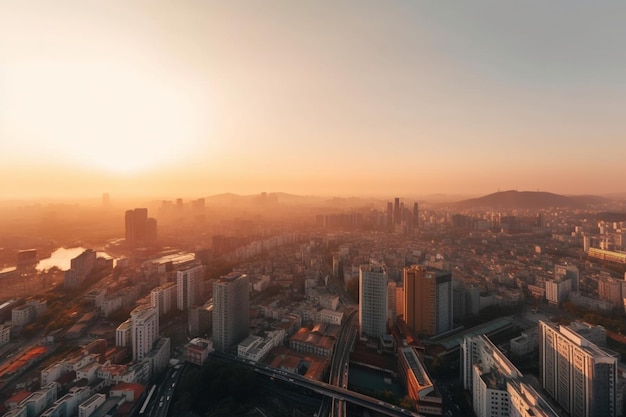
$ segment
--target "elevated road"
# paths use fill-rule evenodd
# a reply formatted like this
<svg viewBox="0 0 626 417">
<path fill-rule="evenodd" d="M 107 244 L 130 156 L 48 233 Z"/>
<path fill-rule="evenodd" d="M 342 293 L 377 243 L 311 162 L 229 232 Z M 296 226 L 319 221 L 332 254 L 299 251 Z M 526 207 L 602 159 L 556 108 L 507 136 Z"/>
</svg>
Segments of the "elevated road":
<svg viewBox="0 0 626 417">
<path fill-rule="evenodd" d="M 242 359 L 231 355 L 217 352 L 213 354 L 216 359 L 236 362 L 252 369 L 259 375 L 274 381 L 281 381 L 298 387 L 305 388 L 334 400 L 344 401 L 387 416 L 401 416 L 424 417 L 416 413 L 371 397 L 340 387 L 324 382 L 309 379 L 297 374 L 277 369 L 251 361 Z"/>
</svg>

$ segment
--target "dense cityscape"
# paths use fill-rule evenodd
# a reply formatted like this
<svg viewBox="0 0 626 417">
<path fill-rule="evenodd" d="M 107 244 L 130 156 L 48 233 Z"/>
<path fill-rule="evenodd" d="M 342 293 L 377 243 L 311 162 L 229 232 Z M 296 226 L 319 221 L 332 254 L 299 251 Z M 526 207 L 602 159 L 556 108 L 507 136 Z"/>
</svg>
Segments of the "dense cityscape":
<svg viewBox="0 0 626 417">
<path fill-rule="evenodd" d="M 571 0 L 532 1 L 198 0 L 0 0 L 0 417 L 432 417 L 626 417 L 626 93 L 626 2 Z"/>
<path fill-rule="evenodd" d="M 197 416 L 208 415 L 293 416 L 422 415 L 465 416 L 623 416 L 626 375 L 622 354 L 626 353 L 626 242 L 624 200 L 596 197 L 567 197 L 549 193 L 505 191 L 476 199 L 441 203 L 403 199 L 330 199 L 275 193 L 240 196 L 229 194 L 191 200 L 149 201 L 142 208 L 122 207 L 108 193 L 97 203 L 14 204 L 3 209 L 1 260 L 0 390 L 4 416 Z"/>
</svg>

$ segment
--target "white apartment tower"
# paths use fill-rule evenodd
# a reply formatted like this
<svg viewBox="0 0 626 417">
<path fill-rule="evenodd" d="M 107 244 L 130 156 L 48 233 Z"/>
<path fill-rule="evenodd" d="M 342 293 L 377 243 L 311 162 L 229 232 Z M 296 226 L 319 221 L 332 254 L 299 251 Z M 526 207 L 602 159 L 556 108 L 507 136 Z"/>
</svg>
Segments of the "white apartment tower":
<svg viewBox="0 0 626 417">
<path fill-rule="evenodd" d="M 155 288 L 151 292 L 151 304 L 156 307 L 159 311 L 160 317 L 168 313 L 172 308 L 174 303 L 177 299 L 177 283 L 170 282 Z"/>
<path fill-rule="evenodd" d="M 598 347 L 567 326 L 558 326 L 551 323 L 540 321 L 539 326 L 540 374 L 543 387 L 554 400 L 572 417 L 613 417 L 617 416 L 616 407 L 617 360 L 616 355 Z"/>
<path fill-rule="evenodd" d="M 244 274 L 234 272 L 224 276 L 213 283 L 213 337 L 214 349 L 221 352 L 226 351 L 232 346 L 244 340 L 249 334 L 249 278 Z"/>
<path fill-rule="evenodd" d="M 131 313 L 131 337 L 133 360 L 138 362 L 142 360 L 145 356 L 152 348 L 154 341 L 158 338 L 159 332 L 159 315 L 158 308 L 147 304 L 136 307 Z"/>
<path fill-rule="evenodd" d="M 375 262 L 370 262 L 370 264 L 359 266 L 359 316 L 360 330 L 362 335 L 375 338 L 387 333 L 388 300 L 387 283 L 387 273 L 385 267 Z"/>
<path fill-rule="evenodd" d="M 177 308 L 180 310 L 185 310 L 192 306 L 199 304 L 201 295 L 203 275 L 203 265 L 194 265 L 177 271 Z"/>
</svg>

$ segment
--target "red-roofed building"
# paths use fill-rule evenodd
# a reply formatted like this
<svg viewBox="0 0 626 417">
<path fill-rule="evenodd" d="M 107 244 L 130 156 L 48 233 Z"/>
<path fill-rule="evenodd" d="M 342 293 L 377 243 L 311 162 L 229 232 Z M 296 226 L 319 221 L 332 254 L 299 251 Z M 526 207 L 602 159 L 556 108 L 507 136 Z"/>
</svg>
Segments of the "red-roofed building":
<svg viewBox="0 0 626 417">
<path fill-rule="evenodd" d="M 123 397 L 127 400 L 126 401 L 131 403 L 137 401 L 141 396 L 145 390 L 145 386 L 140 384 L 132 383 L 119 383 L 110 388 L 109 396 L 112 397 L 116 396 Z"/>
<path fill-rule="evenodd" d="M 20 402 L 29 396 L 32 392 L 24 390 L 20 390 L 22 391 L 19 391 L 9 398 L 4 402 L 5 407 L 10 410 L 16 408 Z"/>
</svg>

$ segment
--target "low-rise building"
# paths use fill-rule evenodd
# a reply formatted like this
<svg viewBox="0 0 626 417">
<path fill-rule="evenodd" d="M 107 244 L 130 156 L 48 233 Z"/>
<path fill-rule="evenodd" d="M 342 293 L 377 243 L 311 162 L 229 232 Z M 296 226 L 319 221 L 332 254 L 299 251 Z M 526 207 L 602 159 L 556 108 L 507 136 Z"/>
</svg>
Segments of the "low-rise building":
<svg viewBox="0 0 626 417">
<path fill-rule="evenodd" d="M 212 341 L 204 339 L 198 338 L 194 338 L 186 345 L 185 352 L 185 359 L 186 361 L 199 366 L 202 366 L 208 357 L 208 355 L 214 351 Z"/>
</svg>

